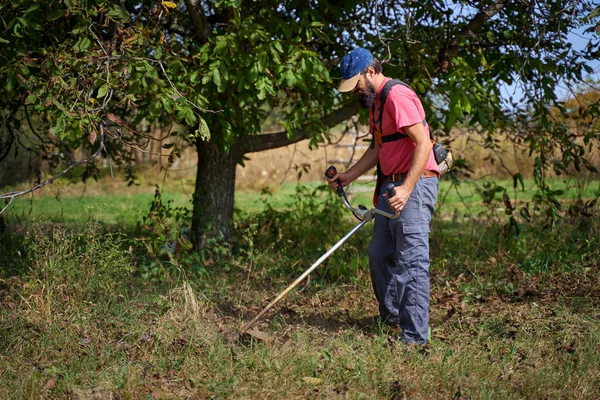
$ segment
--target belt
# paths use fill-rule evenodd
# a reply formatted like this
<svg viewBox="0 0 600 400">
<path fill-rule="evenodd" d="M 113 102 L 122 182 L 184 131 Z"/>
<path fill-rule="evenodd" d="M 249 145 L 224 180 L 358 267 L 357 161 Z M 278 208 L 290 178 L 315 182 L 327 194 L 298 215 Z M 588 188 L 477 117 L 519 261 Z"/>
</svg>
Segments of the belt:
<svg viewBox="0 0 600 400">
<path fill-rule="evenodd" d="M 398 181 L 403 180 L 406 178 L 407 172 L 402 172 L 404 173 L 393 174 L 386 176 L 388 182 L 394 182 Z M 425 170 L 421 176 L 421 178 L 426 178 L 437 177 L 437 173 L 434 171 L 429 170 Z"/>
</svg>

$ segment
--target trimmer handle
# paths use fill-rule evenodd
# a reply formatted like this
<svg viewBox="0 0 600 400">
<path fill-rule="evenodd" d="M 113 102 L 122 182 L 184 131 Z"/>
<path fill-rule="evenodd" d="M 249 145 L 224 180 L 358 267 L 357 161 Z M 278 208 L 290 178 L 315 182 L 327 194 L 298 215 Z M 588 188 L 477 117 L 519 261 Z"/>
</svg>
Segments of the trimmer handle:
<svg viewBox="0 0 600 400">
<path fill-rule="evenodd" d="M 329 179 L 333 178 L 337 173 L 335 166 L 331 165 L 325 172 L 325 176 L 328 180 Z M 334 181 L 338 184 L 337 190 L 338 196 L 343 196 L 344 194 L 344 190 L 340 181 L 339 178 Z"/>
<path fill-rule="evenodd" d="M 389 183 L 386 188 L 387 194 L 388 194 L 388 198 L 390 198 L 396 195 L 395 187 L 393 183 Z"/>
</svg>

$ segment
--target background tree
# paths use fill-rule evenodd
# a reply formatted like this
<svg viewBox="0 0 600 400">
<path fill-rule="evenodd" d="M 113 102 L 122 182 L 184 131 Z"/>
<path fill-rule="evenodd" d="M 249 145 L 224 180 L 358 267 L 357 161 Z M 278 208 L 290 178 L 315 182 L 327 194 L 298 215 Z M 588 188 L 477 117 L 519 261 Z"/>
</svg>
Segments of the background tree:
<svg viewBox="0 0 600 400">
<path fill-rule="evenodd" d="M 7 154 L 24 135 L 36 132 L 41 142 L 50 141 L 55 145 L 86 146 L 91 154 L 101 153 L 118 161 L 123 145 L 142 146 L 149 138 L 137 128 L 143 120 L 163 125 L 167 134 L 178 138 L 170 157 L 179 155 L 182 147 L 191 144 L 197 149 L 198 161 L 192 223 L 196 246 L 202 246 L 207 235 L 231 238 L 235 168 L 248 153 L 284 146 L 308 138 L 313 146 L 327 140 L 327 130 L 360 110 L 354 99 L 335 92 L 338 59 L 357 44 L 368 47 L 385 63 L 384 73 L 410 83 L 423 98 L 431 126 L 439 136 L 447 134 L 457 122 L 477 126 L 492 148 L 497 131 L 507 133 L 510 140 L 528 145 L 535 158 L 536 179 L 544 192 L 544 174 L 549 167 L 561 172 L 571 164 L 594 169 L 584 158 L 585 149 L 571 137 L 563 121 L 552 116 L 550 108 L 569 113 L 556 94 L 557 85 L 570 86 L 581 82 L 590 70 L 586 63 L 598 56 L 598 36 L 592 27 L 586 33 L 593 37 L 582 51 L 575 48 L 567 37 L 573 30 L 599 22 L 593 1 L 386 1 L 199 1 L 87 0 L 11 0 L 0 5 L 1 23 L 0 85 L 2 136 L 0 155 Z M 282 125 L 282 132 L 261 134 L 261 125 L 271 114 Z M 501 91 L 512 84 L 523 96 L 507 102 Z M 591 131 L 583 133 L 585 141 L 598 143 L 598 136 Z"/>
</svg>

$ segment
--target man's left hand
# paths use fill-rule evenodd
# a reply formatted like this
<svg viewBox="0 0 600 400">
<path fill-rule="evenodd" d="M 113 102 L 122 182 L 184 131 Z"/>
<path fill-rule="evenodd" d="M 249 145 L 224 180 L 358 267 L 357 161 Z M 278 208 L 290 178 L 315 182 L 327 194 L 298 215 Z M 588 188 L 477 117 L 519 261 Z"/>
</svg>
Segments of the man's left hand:
<svg viewBox="0 0 600 400">
<path fill-rule="evenodd" d="M 405 206 L 409 199 L 410 195 L 412 191 L 403 185 L 395 187 L 396 192 L 395 196 L 388 199 L 389 203 L 393 211 L 401 211 Z"/>
</svg>

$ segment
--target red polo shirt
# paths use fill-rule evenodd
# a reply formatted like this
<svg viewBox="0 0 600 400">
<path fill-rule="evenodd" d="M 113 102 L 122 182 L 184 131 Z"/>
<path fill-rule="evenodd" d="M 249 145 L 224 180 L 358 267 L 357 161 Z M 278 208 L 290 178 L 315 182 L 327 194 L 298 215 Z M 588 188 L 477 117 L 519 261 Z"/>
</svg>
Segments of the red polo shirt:
<svg viewBox="0 0 600 400">
<path fill-rule="evenodd" d="M 425 113 L 421 103 L 415 92 L 404 85 L 399 84 L 393 86 L 389 91 L 383 112 L 382 123 L 382 136 L 389 135 L 398 132 L 405 133 L 403 127 L 410 126 L 424 121 Z M 416 145 L 409 137 L 382 144 L 379 155 L 379 160 L 383 174 L 388 175 L 407 172 L 410 168 Z M 375 115 L 370 110 L 370 133 L 380 129 L 379 123 L 373 126 L 379 110 L 380 102 L 380 94 L 384 86 L 391 78 L 386 78 L 382 83 L 377 94 L 374 107 Z M 439 178 L 440 174 L 432 149 L 425 170 L 435 171 Z M 429 136 L 429 126 L 425 125 L 425 131 Z"/>
</svg>

